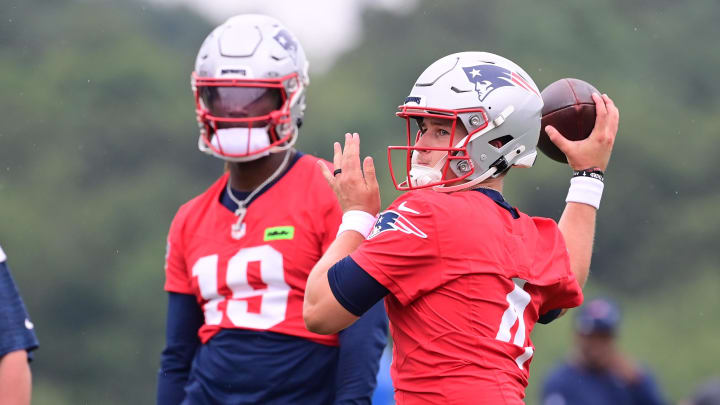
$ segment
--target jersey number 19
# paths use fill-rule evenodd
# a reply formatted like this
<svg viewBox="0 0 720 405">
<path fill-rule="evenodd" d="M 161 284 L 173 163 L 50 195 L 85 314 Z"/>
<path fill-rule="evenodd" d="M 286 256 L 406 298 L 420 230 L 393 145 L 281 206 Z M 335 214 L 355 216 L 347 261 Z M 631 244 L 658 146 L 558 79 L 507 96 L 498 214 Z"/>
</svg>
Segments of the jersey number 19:
<svg viewBox="0 0 720 405">
<path fill-rule="evenodd" d="M 282 254 L 269 245 L 255 247 L 243 248 L 230 258 L 227 265 L 226 284 L 232 292 L 231 298 L 221 295 L 218 290 L 218 254 L 205 256 L 197 260 L 192 269 L 192 274 L 197 277 L 201 295 L 207 302 L 204 306 L 205 323 L 209 325 L 221 325 L 224 313 L 234 326 L 265 330 L 273 327 L 285 319 L 290 288 L 285 280 Z M 251 262 L 259 262 L 260 276 L 260 283 L 250 283 L 248 268 Z M 248 298 L 260 297 L 259 312 L 249 311 Z M 221 311 L 219 304 L 226 300 L 226 304 Z"/>
</svg>

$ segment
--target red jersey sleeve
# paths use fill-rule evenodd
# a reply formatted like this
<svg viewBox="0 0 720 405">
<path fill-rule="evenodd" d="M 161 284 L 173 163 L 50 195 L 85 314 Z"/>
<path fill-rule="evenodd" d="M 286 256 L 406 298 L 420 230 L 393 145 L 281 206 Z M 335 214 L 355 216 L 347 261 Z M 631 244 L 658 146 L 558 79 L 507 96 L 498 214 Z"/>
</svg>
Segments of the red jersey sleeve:
<svg viewBox="0 0 720 405">
<path fill-rule="evenodd" d="M 556 309 L 571 308 L 580 306 L 583 301 L 583 295 L 582 290 L 572 273 L 567 279 L 554 285 L 545 287 L 542 288 L 544 298 L 540 308 L 540 315 Z"/>
<path fill-rule="evenodd" d="M 428 204 L 408 193 L 397 200 L 385 211 L 380 214 L 369 237 L 351 256 L 356 263 L 386 288 L 405 306 L 420 296 L 434 289 L 443 283 L 445 278 L 443 274 L 434 218 Z"/>
<path fill-rule="evenodd" d="M 582 290 L 571 269 L 569 258 L 563 236 L 553 219 L 534 217 L 532 218 L 539 233 L 538 246 L 535 257 L 535 270 L 540 282 L 535 282 L 541 285 L 541 289 L 543 293 L 543 300 L 539 310 L 541 314 L 554 309 L 577 307 L 582 304 L 583 298 Z"/>
<path fill-rule="evenodd" d="M 188 274 L 187 267 L 184 256 L 183 237 L 184 222 L 185 214 L 182 206 L 172 221 L 168 235 L 165 260 L 165 272 L 166 278 L 164 287 L 166 291 L 187 294 L 194 294 L 191 284 L 190 278 Z"/>
</svg>

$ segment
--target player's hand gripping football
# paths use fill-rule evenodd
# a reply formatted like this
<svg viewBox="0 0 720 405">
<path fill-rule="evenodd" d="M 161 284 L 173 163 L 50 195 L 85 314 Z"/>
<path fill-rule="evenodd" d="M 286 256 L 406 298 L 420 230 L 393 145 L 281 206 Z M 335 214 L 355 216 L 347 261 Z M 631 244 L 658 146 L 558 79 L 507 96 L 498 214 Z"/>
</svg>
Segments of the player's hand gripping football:
<svg viewBox="0 0 720 405">
<path fill-rule="evenodd" d="M 600 95 L 593 93 L 592 97 L 595 102 L 596 110 L 596 119 L 594 128 L 589 137 L 580 141 L 571 141 L 567 139 L 552 126 L 547 126 L 546 131 L 550 139 L 566 156 L 570 167 L 574 170 L 580 170 L 597 167 L 605 172 L 609 161 L 618 128 L 619 112 L 613 101 L 606 94 Z"/>
<path fill-rule="evenodd" d="M 336 194 L 343 212 L 351 210 L 359 210 L 367 212 L 374 216 L 378 214 L 381 204 L 379 189 L 373 159 L 369 157 L 364 158 L 361 169 L 359 152 L 360 148 L 359 133 L 346 133 L 344 150 L 338 141 L 334 143 L 334 152 L 333 163 L 336 173 L 339 168 L 340 173 L 334 174 L 322 161 L 318 162 L 324 176 Z"/>
</svg>

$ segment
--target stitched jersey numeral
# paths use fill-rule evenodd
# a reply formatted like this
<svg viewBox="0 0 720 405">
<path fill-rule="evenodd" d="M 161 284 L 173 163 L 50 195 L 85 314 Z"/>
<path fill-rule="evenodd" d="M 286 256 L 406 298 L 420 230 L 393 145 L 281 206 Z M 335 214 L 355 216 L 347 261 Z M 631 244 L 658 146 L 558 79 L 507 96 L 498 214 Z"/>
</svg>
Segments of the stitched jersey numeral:
<svg viewBox="0 0 720 405">
<path fill-rule="evenodd" d="M 234 326 L 256 329 L 269 329 L 285 319 L 290 288 L 284 278 L 283 258 L 281 253 L 267 244 L 257 247 L 243 248 L 228 261 L 226 277 L 226 284 L 232 292 L 231 298 L 221 295 L 218 290 L 218 254 L 203 257 L 197 260 L 192 269 L 192 274 L 197 277 L 201 295 L 207 302 L 203 307 L 206 325 L 218 325 L 222 322 L 223 312 Z M 252 262 L 259 262 L 259 280 L 250 281 L 249 269 Z M 259 301 L 259 307 L 250 308 L 250 300 Z M 221 310 L 219 304 L 227 300 L 227 305 Z"/>
<path fill-rule="evenodd" d="M 524 353 L 517 357 L 515 361 L 519 368 L 522 369 L 525 362 L 533 356 L 533 347 L 523 347 L 525 341 L 526 329 L 523 313 L 531 300 L 531 296 L 523 288 L 527 281 L 515 278 L 513 280 L 515 285 L 513 290 L 505 296 L 509 306 L 503 314 L 498 332 L 496 336 L 497 340 L 510 343 L 511 339 L 513 344 L 524 349 Z M 517 323 L 519 323 L 513 339 L 511 332 L 511 328 Z"/>
</svg>

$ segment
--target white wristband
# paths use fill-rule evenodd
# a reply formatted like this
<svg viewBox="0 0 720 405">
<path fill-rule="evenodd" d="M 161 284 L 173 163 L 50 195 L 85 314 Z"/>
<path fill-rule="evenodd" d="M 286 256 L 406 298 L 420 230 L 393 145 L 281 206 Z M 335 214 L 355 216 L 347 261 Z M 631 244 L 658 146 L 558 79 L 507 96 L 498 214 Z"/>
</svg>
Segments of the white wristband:
<svg viewBox="0 0 720 405">
<path fill-rule="evenodd" d="M 600 180 L 590 177 L 584 177 L 580 176 L 571 178 L 570 185 L 566 199 L 566 202 L 575 202 L 590 205 L 599 210 L 599 207 L 604 187 L 604 183 Z"/>
<path fill-rule="evenodd" d="M 343 214 L 342 220 L 337 233 L 338 237 L 342 232 L 351 230 L 360 233 L 365 239 L 369 235 L 376 221 L 376 217 L 364 211 L 358 210 L 349 210 Z"/>
</svg>

